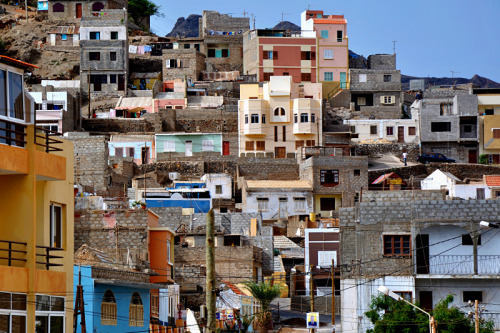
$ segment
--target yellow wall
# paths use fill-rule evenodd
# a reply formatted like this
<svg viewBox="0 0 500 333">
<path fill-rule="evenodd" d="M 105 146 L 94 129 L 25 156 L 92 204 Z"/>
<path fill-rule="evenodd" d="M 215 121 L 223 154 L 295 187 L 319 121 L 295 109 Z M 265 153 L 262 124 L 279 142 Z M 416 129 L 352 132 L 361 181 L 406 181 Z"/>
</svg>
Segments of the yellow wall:
<svg viewBox="0 0 500 333">
<path fill-rule="evenodd" d="M 493 139 L 493 129 L 496 128 L 500 129 L 500 115 L 491 115 L 489 116 L 484 116 L 483 121 L 484 121 L 483 130 L 483 148 L 486 150 L 496 149 L 500 149 L 500 139 Z"/>
<path fill-rule="evenodd" d="M 240 100 L 243 100 L 250 99 L 250 97 L 258 97 L 259 93 L 259 85 L 257 84 L 242 84 L 240 87 Z"/>
<path fill-rule="evenodd" d="M 335 198 L 335 210 L 337 211 L 341 207 L 342 201 L 342 196 L 340 195 L 315 195 L 315 208 L 314 208 L 316 213 L 321 215 L 321 217 L 329 217 L 330 211 L 321 211 L 320 208 L 320 199 L 323 198 Z"/>
<path fill-rule="evenodd" d="M 158 78 L 147 78 L 145 79 L 146 83 L 146 90 L 153 90 L 153 87 L 156 81 L 160 79 L 161 75 L 161 73 Z M 140 88 L 140 80 L 138 77 L 137 79 L 133 79 L 133 84 L 137 89 L 138 91 Z"/>
</svg>

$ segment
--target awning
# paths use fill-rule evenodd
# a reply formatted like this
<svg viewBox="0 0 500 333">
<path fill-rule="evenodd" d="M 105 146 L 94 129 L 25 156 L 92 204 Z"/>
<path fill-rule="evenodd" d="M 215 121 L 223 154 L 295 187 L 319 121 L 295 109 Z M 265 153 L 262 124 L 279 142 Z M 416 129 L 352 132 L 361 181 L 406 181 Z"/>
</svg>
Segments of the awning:
<svg viewBox="0 0 500 333">
<path fill-rule="evenodd" d="M 379 184 L 383 182 L 387 179 L 391 177 L 394 173 L 395 172 L 390 172 L 392 173 L 385 174 L 379 177 L 371 184 L 375 185 L 373 184 Z"/>
</svg>

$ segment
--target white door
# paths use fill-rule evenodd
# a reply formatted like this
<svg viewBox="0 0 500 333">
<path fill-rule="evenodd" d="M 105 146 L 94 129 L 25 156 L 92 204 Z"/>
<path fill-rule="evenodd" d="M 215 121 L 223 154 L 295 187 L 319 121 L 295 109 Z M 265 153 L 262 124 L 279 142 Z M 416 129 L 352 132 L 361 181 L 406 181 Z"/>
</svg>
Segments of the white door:
<svg viewBox="0 0 500 333">
<path fill-rule="evenodd" d="M 185 144 L 185 156 L 193 156 L 192 145 L 192 141 L 186 141 Z"/>
<path fill-rule="evenodd" d="M 287 198 L 279 198 L 279 218 L 287 218 Z"/>
</svg>

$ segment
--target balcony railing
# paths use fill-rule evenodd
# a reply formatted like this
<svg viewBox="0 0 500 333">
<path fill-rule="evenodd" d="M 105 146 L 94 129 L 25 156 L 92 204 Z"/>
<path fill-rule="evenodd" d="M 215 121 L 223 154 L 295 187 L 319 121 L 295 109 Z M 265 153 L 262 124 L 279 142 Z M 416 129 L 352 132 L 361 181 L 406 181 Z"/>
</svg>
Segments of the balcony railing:
<svg viewBox="0 0 500 333">
<path fill-rule="evenodd" d="M 474 275 L 474 259 L 473 255 L 440 255 L 429 258 L 429 273 L 439 275 Z M 500 255 L 478 255 L 477 263 L 479 275 L 497 275 L 500 270 Z"/>
<path fill-rule="evenodd" d="M 37 250 L 36 256 L 37 256 L 36 264 L 44 265 L 46 270 L 50 270 L 50 267 L 63 266 L 63 264 L 54 263 L 52 259 L 61 259 L 64 257 L 60 256 L 53 255 L 50 253 L 58 251 L 62 251 L 64 249 L 47 246 L 36 246 Z"/>
<path fill-rule="evenodd" d="M 25 147 L 26 141 L 26 125 L 13 122 L 2 119 L 0 119 L 0 143 L 9 145 L 10 146 Z"/>
<path fill-rule="evenodd" d="M 19 266 L 14 264 L 17 262 L 26 262 L 26 253 L 27 253 L 26 249 L 27 243 L 21 242 L 2 240 L 0 240 L 0 262 L 6 261 L 8 266 Z"/>
<path fill-rule="evenodd" d="M 60 133 L 48 130 L 40 127 L 36 127 L 35 142 L 36 145 L 44 147 L 46 152 L 48 153 L 54 151 L 63 151 L 63 149 L 61 148 L 56 147 L 55 145 L 62 144 L 63 142 L 54 138 L 54 136 L 60 136 Z"/>
</svg>

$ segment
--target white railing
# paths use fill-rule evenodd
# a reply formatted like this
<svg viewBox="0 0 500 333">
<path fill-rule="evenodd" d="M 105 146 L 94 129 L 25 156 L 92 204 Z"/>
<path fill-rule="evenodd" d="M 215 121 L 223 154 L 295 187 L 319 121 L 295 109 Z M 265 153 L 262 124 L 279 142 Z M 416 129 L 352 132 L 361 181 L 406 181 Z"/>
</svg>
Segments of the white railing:
<svg viewBox="0 0 500 333">
<path fill-rule="evenodd" d="M 456 275 L 474 275 L 474 262 L 473 255 L 440 255 L 429 258 L 430 274 L 447 275 L 447 274 Z M 478 255 L 477 265 L 478 263 L 478 274 L 483 275 L 500 274 L 500 255 Z"/>
</svg>

